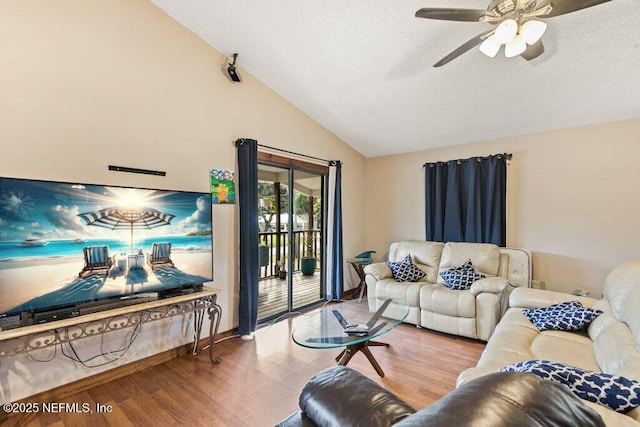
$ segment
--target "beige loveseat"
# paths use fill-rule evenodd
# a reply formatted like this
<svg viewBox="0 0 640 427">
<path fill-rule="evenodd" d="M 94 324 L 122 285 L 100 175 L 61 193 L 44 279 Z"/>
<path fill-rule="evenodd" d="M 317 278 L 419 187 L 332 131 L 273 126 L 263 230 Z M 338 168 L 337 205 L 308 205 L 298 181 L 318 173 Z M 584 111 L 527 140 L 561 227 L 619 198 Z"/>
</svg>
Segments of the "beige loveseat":
<svg viewBox="0 0 640 427">
<path fill-rule="evenodd" d="M 368 295 L 393 299 L 393 304 L 409 306 L 409 313 L 404 322 L 443 332 L 486 341 L 490 338 L 495 326 L 506 309 L 509 290 L 509 282 L 518 286 L 530 286 L 530 259 L 527 252 L 519 249 L 504 249 L 492 244 L 416 241 L 403 241 L 391 243 L 387 260 L 398 263 L 410 254 L 414 264 L 427 274 L 417 282 L 398 281 L 394 279 L 392 271 L 386 263 L 374 263 L 365 267 L 365 279 Z M 447 287 L 439 273 L 454 267 L 460 266 L 470 259 L 477 272 L 484 274 L 487 278 L 475 281 L 468 290 L 454 290 Z M 375 300 L 370 298 L 371 304 L 375 304 Z M 378 307 L 369 307 L 374 311 Z"/>
<path fill-rule="evenodd" d="M 468 382 L 477 377 L 498 371 L 505 366 L 528 360 L 544 359 L 562 363 L 591 371 L 604 372 L 640 382 L 640 261 L 633 261 L 621 265 L 612 270 L 605 280 L 602 300 L 536 289 L 515 289 L 510 296 L 510 307 L 497 326 L 477 365 L 461 373 L 458 379 L 458 385 Z M 580 301 L 584 306 L 603 311 L 589 326 L 586 333 L 580 333 L 549 330 L 540 332 L 522 313 L 523 308 L 536 308 L 573 300 Z M 598 411 L 607 425 L 618 426 L 633 425 L 640 426 L 640 409 L 636 408 L 624 415 L 588 401 L 590 406 Z"/>
</svg>

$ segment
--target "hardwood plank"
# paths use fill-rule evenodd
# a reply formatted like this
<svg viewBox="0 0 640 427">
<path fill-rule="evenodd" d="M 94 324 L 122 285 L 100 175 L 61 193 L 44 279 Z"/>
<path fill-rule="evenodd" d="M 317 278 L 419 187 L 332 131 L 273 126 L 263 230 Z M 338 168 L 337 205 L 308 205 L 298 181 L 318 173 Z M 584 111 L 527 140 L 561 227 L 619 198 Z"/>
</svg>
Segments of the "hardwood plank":
<svg viewBox="0 0 640 427">
<path fill-rule="evenodd" d="M 113 405 L 112 413 L 86 415 L 80 414 L 37 414 L 29 416 L 12 416 L 5 420 L 6 425 L 54 426 L 151 425 L 266 426 L 275 424 L 297 409 L 299 393 L 306 382 L 320 370 L 335 364 L 334 358 L 340 350 L 316 350 L 297 346 L 290 338 L 293 329 L 305 316 L 298 316 L 265 326 L 257 331 L 253 341 L 245 341 L 235 337 L 216 344 L 216 352 L 223 360 L 216 365 L 210 363 L 206 351 L 197 356 L 184 354 L 174 359 L 138 370 L 120 378 L 96 386 L 86 391 L 68 395 L 63 400 L 70 402 L 87 402 Z M 388 348 L 378 347 L 371 349 L 387 376 L 380 378 L 363 355 L 357 354 L 348 364 L 388 389 L 417 409 L 424 407 L 454 389 L 457 376 L 462 370 L 475 365 L 484 347 L 482 342 L 443 334 L 404 324 L 379 339 L 392 345 Z M 48 397 L 55 401 L 57 392 L 64 394 L 63 389 L 51 391 Z"/>
</svg>

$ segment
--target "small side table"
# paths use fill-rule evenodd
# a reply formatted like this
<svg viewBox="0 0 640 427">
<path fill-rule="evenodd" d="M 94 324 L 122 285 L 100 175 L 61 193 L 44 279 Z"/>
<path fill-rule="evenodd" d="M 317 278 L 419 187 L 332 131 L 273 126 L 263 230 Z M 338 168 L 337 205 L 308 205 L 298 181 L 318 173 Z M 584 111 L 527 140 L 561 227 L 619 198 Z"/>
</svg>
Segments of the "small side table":
<svg viewBox="0 0 640 427">
<path fill-rule="evenodd" d="M 531 283 L 531 287 L 534 288 L 558 292 L 569 294 L 577 296 L 589 296 L 589 291 L 582 289 L 570 284 L 553 282 L 549 282 L 532 280 Z"/>
<path fill-rule="evenodd" d="M 365 266 L 371 263 L 370 259 L 354 259 L 350 259 L 346 261 L 351 264 L 357 274 L 360 281 L 358 285 L 354 290 L 354 294 L 359 294 L 358 299 L 362 298 L 366 292 L 366 287 L 364 267 Z"/>
</svg>

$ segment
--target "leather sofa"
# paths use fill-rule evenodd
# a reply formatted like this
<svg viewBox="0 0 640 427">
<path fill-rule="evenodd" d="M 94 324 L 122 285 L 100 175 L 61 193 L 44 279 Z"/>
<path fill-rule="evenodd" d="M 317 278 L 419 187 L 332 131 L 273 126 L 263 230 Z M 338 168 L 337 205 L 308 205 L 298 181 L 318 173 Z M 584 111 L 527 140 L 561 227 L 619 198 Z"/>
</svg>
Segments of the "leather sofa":
<svg viewBox="0 0 640 427">
<path fill-rule="evenodd" d="M 517 288 L 510 294 L 510 307 L 497 326 L 476 366 L 462 372 L 458 378 L 458 385 L 462 386 L 482 376 L 499 371 L 502 367 L 523 361 L 540 359 L 558 362 L 587 370 L 622 376 L 631 380 L 640 381 L 640 261 L 632 261 L 614 268 L 606 278 L 601 299 L 581 297 L 546 290 Z M 567 332 L 554 330 L 540 331 L 521 313 L 526 308 L 537 308 L 574 300 L 579 301 L 586 307 L 600 310 L 604 313 L 593 320 L 585 333 Z M 607 425 L 618 426 L 632 425 L 640 426 L 640 407 L 622 414 L 593 403 L 586 402 L 599 413 Z"/>
<path fill-rule="evenodd" d="M 433 404 L 417 412 L 402 400 L 367 377 L 348 367 L 336 366 L 321 371 L 304 386 L 299 398 L 300 409 L 277 425 L 283 427 L 336 426 L 386 427 L 441 426 L 471 427 L 480 426 L 502 427 L 565 426 L 604 426 L 600 416 L 564 387 L 529 374 L 519 373 L 496 373 L 485 376 L 461 386 Z"/>
<path fill-rule="evenodd" d="M 423 327 L 451 334 L 487 341 L 507 307 L 510 283 L 515 286 L 529 286 L 531 266 L 529 253 L 523 249 L 501 248 L 492 244 L 447 242 L 447 243 L 424 241 L 402 241 L 391 243 L 389 250 L 388 260 L 392 262 L 400 262 L 409 254 L 414 264 L 427 274 L 416 282 L 398 281 L 394 279 L 392 271 L 386 263 L 376 263 L 367 265 L 364 269 L 368 295 L 393 299 L 393 304 L 409 306 L 409 313 L 404 321 Z M 452 290 L 447 287 L 440 273 L 454 267 L 463 265 L 467 260 L 471 260 L 475 269 L 487 277 L 473 283 L 469 290 Z M 370 299 L 371 308 L 374 312 L 377 308 L 375 299 Z"/>
</svg>

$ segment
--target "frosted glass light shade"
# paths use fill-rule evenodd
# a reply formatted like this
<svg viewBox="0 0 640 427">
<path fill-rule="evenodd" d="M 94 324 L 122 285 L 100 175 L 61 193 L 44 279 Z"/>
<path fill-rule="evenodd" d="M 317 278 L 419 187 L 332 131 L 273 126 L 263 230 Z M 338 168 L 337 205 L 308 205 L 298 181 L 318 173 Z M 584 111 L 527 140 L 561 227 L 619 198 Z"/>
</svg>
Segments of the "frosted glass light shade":
<svg viewBox="0 0 640 427">
<path fill-rule="evenodd" d="M 484 42 L 480 45 L 479 50 L 486 55 L 490 57 L 495 57 L 501 47 L 501 43 L 497 42 L 494 35 L 491 36 L 484 40 Z"/>
<path fill-rule="evenodd" d="M 505 45 L 505 57 L 509 58 L 517 56 L 525 52 L 527 46 L 525 41 L 521 34 L 519 35 Z"/>
<path fill-rule="evenodd" d="M 519 34 L 523 37 L 525 41 L 528 45 L 532 45 L 539 41 L 542 36 L 547 28 L 547 24 L 541 21 L 532 20 L 526 22 L 521 26 Z"/>
<path fill-rule="evenodd" d="M 500 23 L 496 29 L 495 34 L 495 39 L 498 43 L 505 44 L 513 40 L 516 35 L 518 31 L 518 23 L 513 19 L 506 19 Z"/>
</svg>

